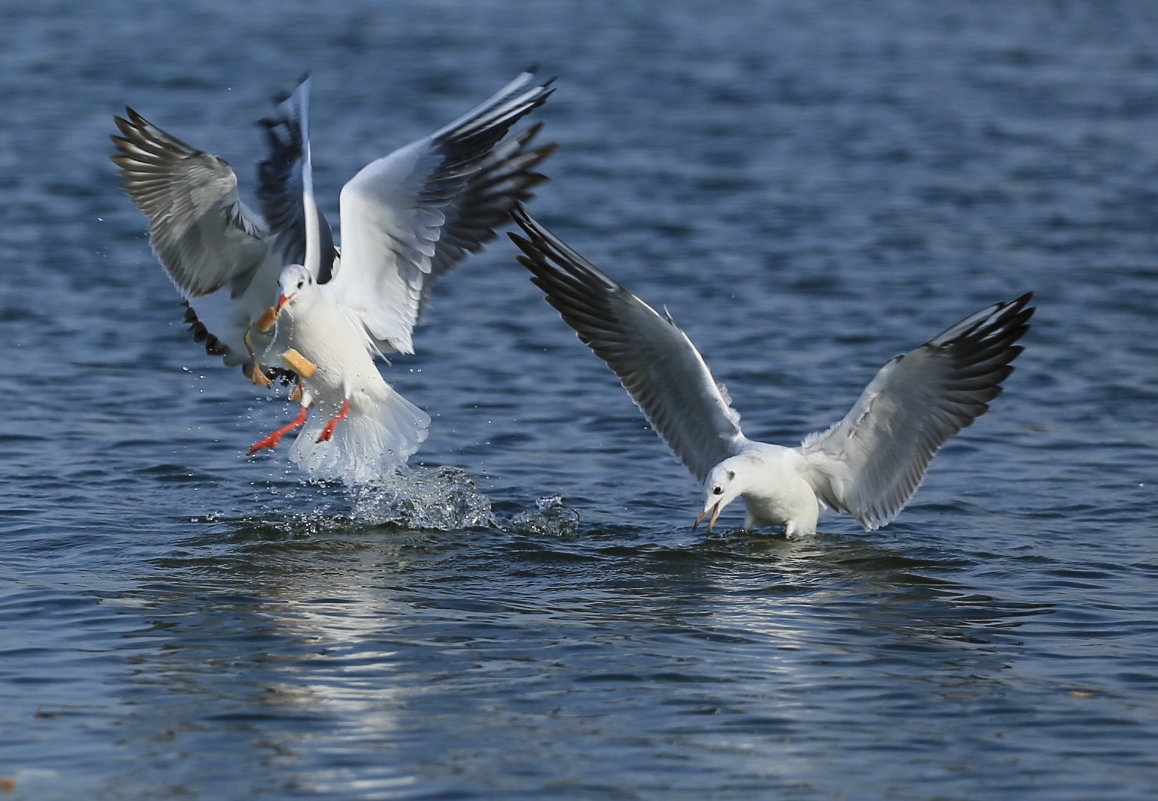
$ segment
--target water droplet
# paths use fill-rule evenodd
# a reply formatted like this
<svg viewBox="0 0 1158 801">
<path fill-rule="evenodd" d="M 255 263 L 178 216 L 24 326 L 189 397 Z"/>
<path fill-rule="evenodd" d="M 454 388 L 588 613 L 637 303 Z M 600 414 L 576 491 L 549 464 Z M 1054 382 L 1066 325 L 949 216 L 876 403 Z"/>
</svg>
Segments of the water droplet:
<svg viewBox="0 0 1158 801">
<path fill-rule="evenodd" d="M 526 511 L 516 514 L 509 522 L 510 529 L 517 533 L 565 537 L 574 536 L 577 531 L 580 518 L 578 512 L 565 506 L 559 494 L 537 498 L 535 512 Z"/>
<path fill-rule="evenodd" d="M 393 523 L 416 529 L 447 530 L 496 526 L 489 498 L 477 490 L 469 474 L 461 468 L 442 466 L 433 469 L 414 468 L 396 473 L 377 483 L 353 488 L 354 503 L 351 515 L 355 521 L 377 525 Z"/>
</svg>

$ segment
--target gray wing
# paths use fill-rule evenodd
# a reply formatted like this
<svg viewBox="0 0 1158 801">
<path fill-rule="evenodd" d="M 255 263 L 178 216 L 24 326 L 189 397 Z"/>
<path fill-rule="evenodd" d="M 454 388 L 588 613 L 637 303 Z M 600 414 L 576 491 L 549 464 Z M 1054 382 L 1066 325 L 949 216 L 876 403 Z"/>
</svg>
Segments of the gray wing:
<svg viewBox="0 0 1158 801">
<path fill-rule="evenodd" d="M 803 441 L 802 452 L 819 473 L 817 492 L 829 507 L 852 514 L 870 531 L 888 523 L 900 512 L 922 481 L 929 463 L 944 442 L 987 411 L 989 402 L 1002 392 L 1002 383 L 1014 369 L 1010 364 L 1024 349 L 1015 343 L 1025 334 L 1034 309 L 1029 304 L 1031 292 L 1012 301 L 997 303 L 963 319 L 917 349 L 888 361 L 877 373 L 845 418 L 824 432 L 812 434 Z"/>
<path fill-rule="evenodd" d="M 309 76 L 305 75 L 291 93 L 275 97 L 276 114 L 259 121 L 267 140 L 268 156 L 258 164 L 259 191 L 262 213 L 275 239 L 275 246 L 284 264 L 304 264 L 306 253 L 306 213 L 303 202 L 304 188 L 303 169 L 310 169 L 304 153 L 308 142 L 308 116 Z M 337 255 L 331 229 L 323 214 L 315 208 L 319 230 L 321 262 L 317 279 L 320 284 L 329 282 Z"/>
<path fill-rule="evenodd" d="M 112 157 L 126 181 L 124 189 L 148 219 L 151 246 L 177 288 L 188 299 L 208 295 L 228 284 L 231 296 L 240 295 L 269 255 L 269 244 L 262 223 L 245 208 L 238 195 L 236 175 L 227 162 L 211 154 L 193 148 L 155 126 L 131 108 L 126 108 L 126 116 L 113 118 L 121 134 L 111 136 L 119 152 Z"/>
<path fill-rule="evenodd" d="M 422 305 L 428 301 L 430 290 L 436 280 L 456 266 L 469 254 L 479 252 L 496 234 L 495 229 L 507 223 L 516 204 L 527 202 L 533 196 L 531 189 L 548 179 L 535 170 L 557 147 L 552 144 L 531 148 L 530 144 L 542 128 L 542 123 L 537 123 L 498 145 L 471 176 L 462 192 L 451 200 L 446 210 L 446 217 L 431 265 L 431 272 L 423 287 Z"/>
<path fill-rule="evenodd" d="M 745 440 L 739 425 L 739 418 L 722 386 L 717 384 L 702 357 L 681 328 L 669 317 L 661 317 L 651 306 L 621 286 L 531 218 L 521 206 L 512 215 L 527 238 L 509 235 L 523 253 L 518 261 L 533 274 L 532 281 L 545 292 L 547 300 L 588 346 L 613 369 L 634 401 L 674 453 L 701 482 L 714 465 L 736 453 Z"/>
<path fill-rule="evenodd" d="M 503 142 L 513 125 L 548 99 L 552 81 L 536 84 L 532 71 L 522 74 L 480 106 L 439 131 L 368 164 L 344 186 L 341 195 L 342 264 L 330 286 L 362 324 L 379 349 L 413 353 L 411 334 L 432 282 L 493 236 L 493 227 L 505 220 L 511 206 L 543 178 L 531 170 L 549 153 L 551 148 L 525 149 L 535 132 Z"/>
</svg>

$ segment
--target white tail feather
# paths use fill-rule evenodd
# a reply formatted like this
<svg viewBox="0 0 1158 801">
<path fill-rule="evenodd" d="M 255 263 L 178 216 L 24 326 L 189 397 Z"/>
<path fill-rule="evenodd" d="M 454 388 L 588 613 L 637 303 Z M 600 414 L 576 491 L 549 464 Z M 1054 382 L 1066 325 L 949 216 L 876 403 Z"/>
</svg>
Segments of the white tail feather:
<svg viewBox="0 0 1158 801">
<path fill-rule="evenodd" d="M 429 415 L 390 388 L 390 398 L 369 410 L 353 407 L 347 418 L 336 425 L 331 440 L 319 443 L 315 441 L 328 419 L 316 409 L 297 437 L 290 451 L 290 459 L 301 469 L 313 477 L 341 481 L 350 484 L 362 484 L 378 478 L 403 465 L 427 437 L 430 420 Z"/>
</svg>

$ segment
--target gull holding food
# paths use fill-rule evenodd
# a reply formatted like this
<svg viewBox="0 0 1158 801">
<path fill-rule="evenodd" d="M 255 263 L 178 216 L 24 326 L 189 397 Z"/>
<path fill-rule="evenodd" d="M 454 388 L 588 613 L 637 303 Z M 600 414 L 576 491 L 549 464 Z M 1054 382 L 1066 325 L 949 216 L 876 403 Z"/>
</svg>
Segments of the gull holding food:
<svg viewBox="0 0 1158 801">
<path fill-rule="evenodd" d="M 275 99 L 275 115 L 260 121 L 266 132 L 269 154 L 259 165 L 261 216 L 241 202 L 236 174 L 225 160 L 191 146 L 156 126 L 132 108 L 113 118 L 120 133 L 111 137 L 118 151 L 112 158 L 126 181 L 123 188 L 149 220 L 149 239 L 154 252 L 185 301 L 185 320 L 197 342 L 202 342 L 210 355 L 221 357 L 227 366 L 239 366 L 254 382 L 268 387 L 270 374 L 279 373 L 278 366 L 262 367 L 258 358 L 272 340 L 254 326 L 277 293 L 277 278 L 285 264 L 303 259 L 306 221 L 302 197 L 302 155 L 308 140 L 308 78 L 303 78 L 292 93 Z M 323 258 L 318 259 L 318 281 L 328 281 L 337 257 L 328 224 L 315 208 Z"/>
<path fill-rule="evenodd" d="M 341 260 L 330 281 L 321 283 L 319 263 L 326 257 L 312 186 L 308 135 L 302 163 L 305 239 L 304 262 L 287 265 L 279 274 L 276 305 L 256 322 L 256 329 L 276 331 L 262 361 L 280 361 L 299 377 L 297 396 L 301 406 L 295 419 L 252 446 L 249 453 L 275 447 L 285 434 L 302 427 L 289 454 L 292 460 L 311 475 L 361 483 L 405 462 L 426 437 L 430 416 L 398 394 L 381 376 L 374 357 L 391 352 L 413 353 L 412 332 L 434 282 L 469 254 L 478 251 L 510 217 L 513 206 L 530 198 L 532 188 L 546 178 L 534 170 L 555 149 L 552 145 L 530 148 L 540 124 L 507 137 L 514 125 L 549 98 L 552 81 L 535 82 L 533 72 L 525 72 L 478 107 L 443 128 L 363 167 L 342 189 L 340 197 Z M 309 419 L 309 407 L 317 405 L 319 414 Z"/>
<path fill-rule="evenodd" d="M 707 518 L 710 532 L 725 506 L 742 497 L 747 509 L 745 528 L 761 525 L 783 526 L 789 539 L 814 534 L 821 514 L 828 509 L 851 514 L 868 531 L 890 523 L 913 496 L 941 444 L 986 412 L 1023 348 L 1017 342 L 1029 328 L 1031 293 L 992 305 L 966 317 L 916 349 L 888 361 L 873 378 L 846 416 L 827 430 L 808 435 L 797 448 L 747 439 L 726 390 L 716 382 L 699 352 L 682 329 L 586 260 L 519 208 L 513 217 L 526 236 L 509 235 L 522 251 L 519 260 L 533 275 L 532 280 L 578 335 L 617 374 L 626 390 L 673 452 L 703 484 L 705 500 L 696 524 Z"/>
</svg>

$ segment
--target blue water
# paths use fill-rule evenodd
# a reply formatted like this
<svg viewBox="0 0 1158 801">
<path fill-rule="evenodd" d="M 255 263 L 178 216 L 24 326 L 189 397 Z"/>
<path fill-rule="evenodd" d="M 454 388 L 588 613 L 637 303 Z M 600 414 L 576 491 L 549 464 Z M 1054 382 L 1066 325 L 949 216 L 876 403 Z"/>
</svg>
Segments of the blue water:
<svg viewBox="0 0 1158 801">
<path fill-rule="evenodd" d="M 1158 6 L 1148 2 L 770 2 L 519 3 L 514 0 L 83 4 L 49 0 L 8 6 L 0 33 L 1 329 L 5 405 L 0 435 L 0 776 L 12 799 L 1031 799 L 1151 799 L 1158 782 L 1158 623 L 1155 490 L 1158 485 Z M 280 456 L 246 459 L 245 448 L 293 413 L 217 366 L 186 339 L 176 294 L 146 246 L 143 219 L 119 190 L 108 137 L 124 104 L 233 164 L 250 190 L 268 96 L 313 71 L 317 188 L 332 218 L 340 185 L 367 161 L 445 123 L 532 63 L 559 77 L 557 93 L 539 115 L 559 147 L 533 210 L 562 236 L 684 326 L 730 389 L 750 435 L 789 444 L 842 416 L 877 367 L 975 309 L 1034 288 L 1040 308 L 1005 395 L 936 459 L 925 486 L 895 524 L 871 534 L 834 515 L 806 542 L 740 534 L 735 510 L 716 537 L 690 531 L 699 492 L 602 366 L 541 299 L 504 240 L 439 284 L 414 356 L 396 359 L 387 377 L 435 419 L 410 479 L 361 492 L 303 483 Z"/>
</svg>

